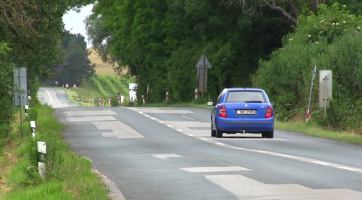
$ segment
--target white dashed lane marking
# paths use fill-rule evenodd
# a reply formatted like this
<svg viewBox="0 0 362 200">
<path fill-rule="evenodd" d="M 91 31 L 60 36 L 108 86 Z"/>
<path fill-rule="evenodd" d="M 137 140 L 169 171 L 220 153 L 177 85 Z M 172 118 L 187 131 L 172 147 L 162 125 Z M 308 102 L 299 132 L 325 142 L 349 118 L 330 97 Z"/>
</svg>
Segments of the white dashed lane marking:
<svg viewBox="0 0 362 200">
<path fill-rule="evenodd" d="M 346 170 L 355 172 L 362 173 L 362 169 L 333 163 L 302 157 L 289 155 L 285 154 L 267 151 L 252 149 L 243 148 L 225 144 L 216 141 L 212 138 L 208 139 L 202 138 L 198 138 L 204 141 L 228 148 L 231 148 L 240 150 L 260 153 L 274 156 L 287 158 L 300 161 L 318 165 L 327 166 L 343 170 Z M 159 112 L 155 109 L 151 109 L 151 110 L 150 114 L 151 113 L 170 113 L 176 114 L 185 113 L 192 113 L 191 111 L 173 110 L 167 110 L 169 111 L 162 110 Z M 261 140 L 273 141 L 280 140 L 284 140 L 286 139 L 278 138 L 269 139 L 263 138 L 254 138 L 250 137 L 244 138 L 237 137 L 239 141 L 250 140 L 256 140 L 254 141 Z M 195 137 L 193 134 L 186 133 L 181 130 L 182 129 L 174 129 L 178 131 L 190 136 Z M 217 140 L 226 140 L 235 139 L 236 137 L 233 137 L 229 138 L 217 138 Z M 160 123 L 165 123 L 161 121 L 160 120 L 159 122 L 157 118 L 153 118 L 156 120 Z M 140 114 L 145 115 L 147 115 L 142 112 L 139 112 Z M 145 112 L 146 112 L 150 111 L 150 110 L 146 110 Z M 194 123 L 199 123 L 196 121 L 194 121 Z"/>
</svg>

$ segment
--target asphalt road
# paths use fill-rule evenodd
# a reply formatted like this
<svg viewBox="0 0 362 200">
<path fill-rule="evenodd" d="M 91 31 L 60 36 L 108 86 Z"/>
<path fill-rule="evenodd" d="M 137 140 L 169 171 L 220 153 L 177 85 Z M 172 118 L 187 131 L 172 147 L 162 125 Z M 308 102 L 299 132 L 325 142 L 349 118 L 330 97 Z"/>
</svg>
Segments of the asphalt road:
<svg viewBox="0 0 362 200">
<path fill-rule="evenodd" d="M 261 138 L 260 134 L 238 134 L 232 135 L 224 134 L 224 138 L 211 138 L 210 133 L 210 110 L 194 108 L 100 107 L 86 108 L 76 107 L 65 98 L 63 91 L 50 88 L 42 88 L 38 94 L 40 99 L 53 100 L 47 104 L 55 107 L 55 114 L 61 123 L 69 127 L 63 132 L 64 140 L 70 144 L 72 150 L 80 155 L 90 158 L 110 188 L 113 199 L 124 199 L 136 200 L 155 199 L 159 200 L 196 199 L 224 200 L 239 199 L 278 200 L 307 199 L 362 200 L 362 147 L 335 141 L 311 137 L 298 133 L 279 130 L 275 130 L 275 138 L 271 139 Z"/>
</svg>

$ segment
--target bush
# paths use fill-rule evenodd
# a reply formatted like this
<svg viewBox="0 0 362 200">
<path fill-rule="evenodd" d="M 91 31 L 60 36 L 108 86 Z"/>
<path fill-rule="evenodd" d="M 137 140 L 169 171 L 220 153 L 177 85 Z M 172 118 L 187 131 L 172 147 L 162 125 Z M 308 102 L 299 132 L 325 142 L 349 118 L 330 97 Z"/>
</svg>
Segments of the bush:
<svg viewBox="0 0 362 200">
<path fill-rule="evenodd" d="M 29 112 L 29 121 L 36 121 L 38 116 L 38 110 L 34 108 L 30 107 Z"/>
<path fill-rule="evenodd" d="M 257 72 L 253 77 L 253 87 L 257 87 L 265 89 L 275 106 L 275 111 L 277 119 L 285 121 L 290 119 L 299 114 L 306 114 L 302 111 L 307 109 L 311 76 L 311 72 L 314 66 L 317 65 L 317 72 L 312 92 L 311 105 L 311 112 L 316 111 L 313 117 L 321 124 L 335 128 L 342 129 L 359 129 L 361 118 L 358 114 L 362 111 L 360 100 L 362 96 L 362 48 L 360 44 L 362 43 L 362 38 L 359 25 L 362 25 L 361 17 L 357 17 L 340 7 L 338 3 L 332 6 L 320 5 L 319 9 L 317 14 L 304 14 L 299 19 L 300 28 L 297 28 L 295 32 L 288 35 L 283 39 L 283 47 L 272 53 L 268 61 L 264 60 L 260 61 L 260 67 Z M 333 95 L 330 107 L 327 111 L 327 118 L 325 122 L 323 112 L 320 112 L 318 106 L 318 81 L 319 77 L 318 72 L 319 69 L 329 69 L 333 71 Z"/>
</svg>

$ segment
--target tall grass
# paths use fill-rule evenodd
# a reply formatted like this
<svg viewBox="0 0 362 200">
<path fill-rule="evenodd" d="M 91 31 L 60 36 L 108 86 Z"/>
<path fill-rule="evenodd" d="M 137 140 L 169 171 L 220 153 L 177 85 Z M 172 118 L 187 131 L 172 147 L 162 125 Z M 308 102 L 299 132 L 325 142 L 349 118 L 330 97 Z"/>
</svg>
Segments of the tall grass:
<svg viewBox="0 0 362 200">
<path fill-rule="evenodd" d="M 128 83 L 130 82 L 124 81 L 121 80 L 129 80 L 126 78 L 122 78 L 115 76 L 109 76 L 108 78 L 116 85 L 120 88 L 120 91 L 123 96 L 125 96 L 125 99 L 128 99 L 129 95 Z"/>
<path fill-rule="evenodd" d="M 96 77 L 91 77 L 90 79 L 92 82 L 100 92 L 102 95 L 103 96 L 108 96 L 109 94 L 107 91 L 106 92 L 103 86 L 100 82 Z"/>
<path fill-rule="evenodd" d="M 97 76 L 99 80 L 110 88 L 113 94 L 118 94 L 119 90 L 112 82 L 110 79 L 111 76 L 107 75 L 99 75 L 101 76 Z"/>
<path fill-rule="evenodd" d="M 86 199 L 107 199 L 108 191 L 97 175 L 91 172 L 92 163 L 88 160 L 75 154 L 69 150 L 69 146 L 63 141 L 60 133 L 65 127 L 58 123 L 57 119 L 52 115 L 53 109 L 47 106 L 32 104 L 32 108 L 37 109 L 39 113 L 37 119 L 37 136 L 35 141 L 31 135 L 30 128 L 24 128 L 25 134 L 24 138 L 18 137 L 12 137 L 14 138 L 9 145 L 9 148 L 5 154 L 0 156 L 2 161 L 9 163 L 8 158 L 4 156 L 11 152 L 18 162 L 12 167 L 11 171 L 3 175 L 2 180 L 7 180 L 6 184 L 13 189 L 8 192 L 0 195 L 0 199 L 8 200 L 39 199 L 67 199 L 71 200 Z M 36 152 L 36 139 L 47 142 L 46 171 L 46 178 L 42 179 L 39 174 L 37 168 L 37 162 L 39 158 Z M 10 148 L 14 143 L 19 145 L 14 149 Z M 19 136 L 19 130 L 11 134 Z M 29 121 L 23 125 L 29 127 Z"/>
</svg>

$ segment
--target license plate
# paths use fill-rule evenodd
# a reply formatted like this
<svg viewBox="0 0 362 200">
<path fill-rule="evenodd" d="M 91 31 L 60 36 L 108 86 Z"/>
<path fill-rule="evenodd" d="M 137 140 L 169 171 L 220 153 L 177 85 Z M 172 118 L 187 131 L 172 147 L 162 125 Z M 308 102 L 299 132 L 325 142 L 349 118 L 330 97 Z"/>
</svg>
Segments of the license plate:
<svg viewBox="0 0 362 200">
<path fill-rule="evenodd" d="M 237 110 L 237 114 L 242 115 L 255 115 L 256 111 L 255 113 L 255 110 Z"/>
</svg>

